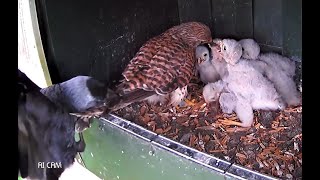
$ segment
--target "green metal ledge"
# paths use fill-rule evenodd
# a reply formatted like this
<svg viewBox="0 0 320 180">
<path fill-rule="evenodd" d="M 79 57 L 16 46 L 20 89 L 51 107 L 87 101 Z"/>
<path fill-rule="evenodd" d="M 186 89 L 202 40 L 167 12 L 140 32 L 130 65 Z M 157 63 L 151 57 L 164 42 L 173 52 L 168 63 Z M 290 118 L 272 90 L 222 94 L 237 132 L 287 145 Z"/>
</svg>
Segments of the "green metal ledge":
<svg viewBox="0 0 320 180">
<path fill-rule="evenodd" d="M 187 180 L 196 179 L 206 180 L 240 179 L 270 180 L 275 178 L 264 175 L 230 163 L 201 152 L 176 142 L 147 130 L 133 123 L 113 115 L 111 115 L 107 118 L 95 119 L 91 127 L 83 133 L 86 143 L 86 151 L 80 155 L 86 168 L 102 179 L 119 180 L 117 179 L 128 180 L 146 180 L 150 179 L 155 180 L 169 179 L 180 180 Z"/>
</svg>

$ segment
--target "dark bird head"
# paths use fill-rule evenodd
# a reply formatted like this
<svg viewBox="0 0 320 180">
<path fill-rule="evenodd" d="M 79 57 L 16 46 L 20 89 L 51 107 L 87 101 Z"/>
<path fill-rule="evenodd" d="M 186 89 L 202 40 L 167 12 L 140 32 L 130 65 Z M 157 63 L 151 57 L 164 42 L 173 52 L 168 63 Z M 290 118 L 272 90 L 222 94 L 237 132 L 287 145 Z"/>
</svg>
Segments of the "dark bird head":
<svg viewBox="0 0 320 180">
<path fill-rule="evenodd" d="M 35 84 L 23 73 L 19 71 L 18 76 L 18 138 L 19 171 L 23 179 L 24 178 L 28 177 L 32 179 L 58 179 L 63 171 L 74 162 L 74 158 L 78 152 L 82 152 L 85 148 L 85 144 L 81 135 L 80 137 L 80 141 L 76 142 L 74 137 L 75 133 L 75 117 L 72 116 L 62 108 L 52 102 L 40 92 L 40 88 Z M 38 162 L 52 162 L 61 163 L 62 167 L 55 169 L 38 168 Z"/>
</svg>

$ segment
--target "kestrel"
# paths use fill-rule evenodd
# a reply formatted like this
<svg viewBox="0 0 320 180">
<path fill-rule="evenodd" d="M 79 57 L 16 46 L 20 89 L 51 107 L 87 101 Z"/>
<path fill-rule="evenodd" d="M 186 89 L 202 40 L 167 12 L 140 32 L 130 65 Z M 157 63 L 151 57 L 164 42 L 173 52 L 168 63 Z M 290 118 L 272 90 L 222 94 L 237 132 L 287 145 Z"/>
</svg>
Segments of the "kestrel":
<svg viewBox="0 0 320 180">
<path fill-rule="evenodd" d="M 195 50 L 198 45 L 211 42 L 212 38 L 210 28 L 204 24 L 199 22 L 188 22 L 172 27 L 161 34 L 150 39 L 141 47 L 133 58 L 132 58 L 122 74 L 124 78 L 116 88 L 117 97 L 105 100 L 107 101 L 103 106 L 92 108 L 85 112 L 76 115 L 84 117 L 87 116 L 98 116 L 102 114 L 122 108 L 134 102 L 145 100 L 149 97 L 156 95 L 159 96 L 166 96 L 178 89 L 183 90 L 188 84 L 194 74 L 195 68 Z"/>
</svg>

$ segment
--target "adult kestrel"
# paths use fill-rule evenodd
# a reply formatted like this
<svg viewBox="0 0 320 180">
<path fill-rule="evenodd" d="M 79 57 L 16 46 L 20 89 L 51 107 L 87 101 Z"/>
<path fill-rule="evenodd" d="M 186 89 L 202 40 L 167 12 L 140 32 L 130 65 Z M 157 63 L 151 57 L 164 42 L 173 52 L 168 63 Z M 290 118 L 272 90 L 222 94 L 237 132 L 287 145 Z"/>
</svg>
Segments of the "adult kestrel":
<svg viewBox="0 0 320 180">
<path fill-rule="evenodd" d="M 98 116 L 104 113 L 106 114 L 110 112 L 124 107 L 134 102 L 145 100 L 147 98 L 155 95 L 160 96 L 166 96 L 175 90 L 185 88 L 188 84 L 194 74 L 195 68 L 195 48 L 202 43 L 208 43 L 212 42 L 212 38 L 210 28 L 204 24 L 199 22 L 188 22 L 172 27 L 161 34 L 150 39 L 144 44 L 142 46 L 133 58 L 132 58 L 122 74 L 124 78 L 116 88 L 116 92 L 118 96 L 111 98 L 106 98 L 106 102 L 103 106 L 93 108 L 85 112 L 76 115 L 84 117 L 87 116 Z"/>
</svg>

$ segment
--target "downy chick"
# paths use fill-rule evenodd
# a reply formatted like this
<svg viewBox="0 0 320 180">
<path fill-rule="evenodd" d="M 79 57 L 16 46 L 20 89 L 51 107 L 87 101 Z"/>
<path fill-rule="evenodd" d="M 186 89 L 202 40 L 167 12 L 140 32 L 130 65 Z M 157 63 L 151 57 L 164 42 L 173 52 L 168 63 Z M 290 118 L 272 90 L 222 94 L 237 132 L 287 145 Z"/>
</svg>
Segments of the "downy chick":
<svg viewBox="0 0 320 180">
<path fill-rule="evenodd" d="M 223 113 L 231 114 L 235 109 L 235 107 L 237 100 L 236 96 L 232 93 L 230 93 L 227 89 L 226 83 L 224 81 L 220 80 L 214 83 L 209 83 L 203 87 L 203 97 L 206 103 L 209 104 L 213 102 L 219 102 L 220 106 L 221 109 Z"/>
<path fill-rule="evenodd" d="M 247 56 L 245 57 L 255 61 L 250 61 L 252 65 L 271 81 L 274 85 L 277 91 L 282 97 L 288 106 L 296 106 L 301 104 L 301 97 L 298 91 L 295 83 L 293 77 L 295 74 L 295 65 L 294 61 L 290 60 L 290 59 L 275 53 L 266 53 L 258 55 L 260 51 L 259 45 L 253 40 L 244 39 L 238 42 L 242 44 L 243 50 Z M 241 57 L 245 58 L 244 56 Z"/>
<path fill-rule="evenodd" d="M 220 41 L 221 53 L 222 56 L 227 63 L 228 76 L 222 76 L 222 80 L 225 82 L 228 93 L 234 94 L 236 100 L 234 110 L 241 121 L 241 123 L 236 122 L 227 120 L 222 122 L 225 124 L 232 125 L 236 125 L 244 127 L 250 127 L 253 122 L 253 110 L 258 109 L 268 110 L 272 110 L 283 109 L 284 105 L 280 96 L 277 92 L 272 83 L 267 79 L 247 61 L 240 59 L 242 55 L 242 46 L 236 41 L 232 39 L 225 39 Z M 220 103 L 227 104 L 223 99 L 219 99 Z M 229 103 L 230 98 L 226 98 Z"/>
<path fill-rule="evenodd" d="M 215 82 L 219 80 L 220 78 L 220 76 L 216 69 L 211 62 L 213 58 L 211 56 L 210 47 L 209 49 L 208 44 L 204 45 L 199 45 L 196 49 L 196 58 L 197 62 L 196 67 L 198 73 L 199 73 L 201 81 L 206 84 L 210 82 Z"/>
<path fill-rule="evenodd" d="M 198 74 L 199 73 L 201 81 L 206 84 L 215 82 L 221 79 L 220 74 L 221 74 L 225 75 L 226 71 L 225 72 L 226 63 L 222 59 L 217 52 L 219 49 L 215 43 L 216 42 L 220 40 L 221 39 L 215 39 L 214 38 L 213 43 L 209 44 L 199 45 L 196 49 L 196 57 L 197 61 L 196 66 Z"/>
<path fill-rule="evenodd" d="M 224 89 L 226 84 L 225 83 L 224 81 L 220 80 L 214 83 L 208 83 L 208 84 L 204 86 L 203 91 L 203 97 L 206 103 L 209 104 L 211 102 L 213 102 L 219 100 L 219 97 L 221 93 Z"/>
<path fill-rule="evenodd" d="M 256 41 L 252 39 L 240 39 L 242 40 L 238 41 L 242 47 L 242 58 L 250 60 L 256 60 L 258 57 L 260 53 L 260 47 Z"/>
<path fill-rule="evenodd" d="M 257 61 L 257 59 L 260 53 L 260 47 L 256 41 L 252 39 L 243 39 L 239 41 L 237 41 L 241 44 L 242 48 L 242 58 L 246 60 L 252 60 L 250 64 L 261 73 L 264 74 L 265 70 L 268 69 L 268 65 L 266 62 L 262 61 Z"/>
</svg>

